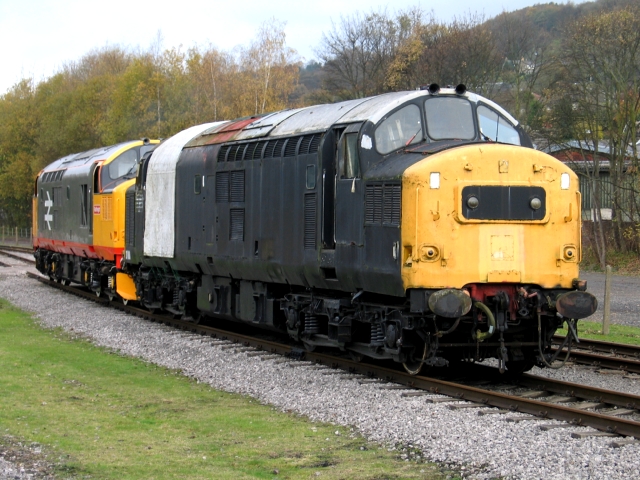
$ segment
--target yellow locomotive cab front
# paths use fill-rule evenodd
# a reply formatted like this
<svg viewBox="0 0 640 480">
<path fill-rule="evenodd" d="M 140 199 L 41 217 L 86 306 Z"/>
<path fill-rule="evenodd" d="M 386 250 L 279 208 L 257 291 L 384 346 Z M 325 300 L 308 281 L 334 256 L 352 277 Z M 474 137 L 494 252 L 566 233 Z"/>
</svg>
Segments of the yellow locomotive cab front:
<svg viewBox="0 0 640 480">
<path fill-rule="evenodd" d="M 578 277 L 578 265 L 581 255 L 580 232 L 580 196 L 577 176 L 566 166 L 552 157 L 535 150 L 496 144 L 475 144 L 449 150 L 429 157 L 407 169 L 403 177 L 402 275 L 405 288 L 460 288 L 471 283 L 503 283 L 534 284 L 544 288 L 571 288 L 573 280 Z"/>
</svg>

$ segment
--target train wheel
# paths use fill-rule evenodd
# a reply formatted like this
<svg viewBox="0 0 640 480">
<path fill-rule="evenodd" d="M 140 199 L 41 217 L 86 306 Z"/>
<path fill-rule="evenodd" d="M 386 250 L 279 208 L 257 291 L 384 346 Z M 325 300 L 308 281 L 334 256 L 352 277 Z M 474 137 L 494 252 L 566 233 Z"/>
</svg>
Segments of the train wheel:
<svg viewBox="0 0 640 480">
<path fill-rule="evenodd" d="M 122 301 L 123 305 L 127 306 L 126 305 L 128 304 L 129 300 L 128 299 L 124 299 L 123 297 Z"/>
<path fill-rule="evenodd" d="M 316 347 L 316 345 L 311 344 L 307 342 L 303 342 L 304 347 L 306 351 L 311 352 L 315 351 Z"/>
<path fill-rule="evenodd" d="M 109 301 L 113 301 L 114 297 L 115 298 L 114 294 L 110 293 L 108 295 L 107 293 L 107 297 Z"/>
<path fill-rule="evenodd" d="M 426 343 L 423 343 L 424 347 L 423 348 L 422 359 L 415 359 L 415 357 L 410 361 L 403 363 L 403 366 L 407 372 L 411 375 L 417 375 L 421 370 L 423 365 L 423 361 L 427 358 L 427 354 L 428 352 Z"/>
<path fill-rule="evenodd" d="M 65 286 L 69 286 L 71 282 L 70 280 L 66 279 L 63 282 L 63 283 Z"/>
<path fill-rule="evenodd" d="M 102 295 L 102 288 L 99 288 L 94 291 L 94 293 L 95 293 L 97 297 L 101 297 Z"/>
</svg>

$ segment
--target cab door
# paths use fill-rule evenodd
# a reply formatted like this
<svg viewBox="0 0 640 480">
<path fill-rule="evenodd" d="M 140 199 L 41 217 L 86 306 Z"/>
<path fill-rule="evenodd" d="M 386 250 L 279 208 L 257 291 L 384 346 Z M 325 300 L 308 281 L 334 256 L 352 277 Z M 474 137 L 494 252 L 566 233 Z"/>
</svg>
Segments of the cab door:
<svg viewBox="0 0 640 480">
<path fill-rule="evenodd" d="M 335 175 L 335 244 L 362 247 L 363 241 L 364 191 L 362 181 L 359 153 L 359 131 L 362 124 L 354 124 L 345 129 L 338 142 L 337 149 Z"/>
</svg>

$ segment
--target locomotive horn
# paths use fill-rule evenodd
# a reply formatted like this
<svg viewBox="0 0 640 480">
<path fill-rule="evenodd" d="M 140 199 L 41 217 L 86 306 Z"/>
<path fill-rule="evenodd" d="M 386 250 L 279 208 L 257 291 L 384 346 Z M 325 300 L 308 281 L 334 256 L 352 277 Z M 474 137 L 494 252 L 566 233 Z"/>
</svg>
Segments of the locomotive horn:
<svg viewBox="0 0 640 480">
<path fill-rule="evenodd" d="M 462 84 L 460 84 L 455 87 L 455 93 L 458 95 L 463 95 L 467 90 L 466 85 Z"/>
<path fill-rule="evenodd" d="M 440 86 L 438 84 L 434 83 L 428 85 L 428 91 L 433 95 L 437 94 L 440 90 Z"/>
</svg>

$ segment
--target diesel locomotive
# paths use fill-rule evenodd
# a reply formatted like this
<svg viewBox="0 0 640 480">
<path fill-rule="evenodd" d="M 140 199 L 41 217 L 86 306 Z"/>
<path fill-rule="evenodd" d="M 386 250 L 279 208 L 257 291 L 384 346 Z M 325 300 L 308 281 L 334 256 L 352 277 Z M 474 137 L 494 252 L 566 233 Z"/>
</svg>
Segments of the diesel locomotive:
<svg viewBox="0 0 640 480">
<path fill-rule="evenodd" d="M 38 270 L 61 282 L 77 282 L 100 294 L 138 302 L 151 310 L 164 310 L 194 321 L 219 318 L 284 332 L 307 348 L 330 347 L 362 357 L 400 361 L 409 373 L 418 373 L 421 368 L 496 357 L 502 369 L 517 372 L 552 363 L 551 337 L 566 321 L 570 338 L 577 339 L 576 322 L 596 311 L 597 303 L 577 274 L 581 253 L 581 204 L 577 176 L 561 162 L 536 150 L 519 123 L 501 107 L 461 86 L 443 89 L 434 84 L 427 88 L 194 126 L 164 141 L 131 142 L 60 159 L 39 173 L 34 196 L 34 246 Z"/>
</svg>

